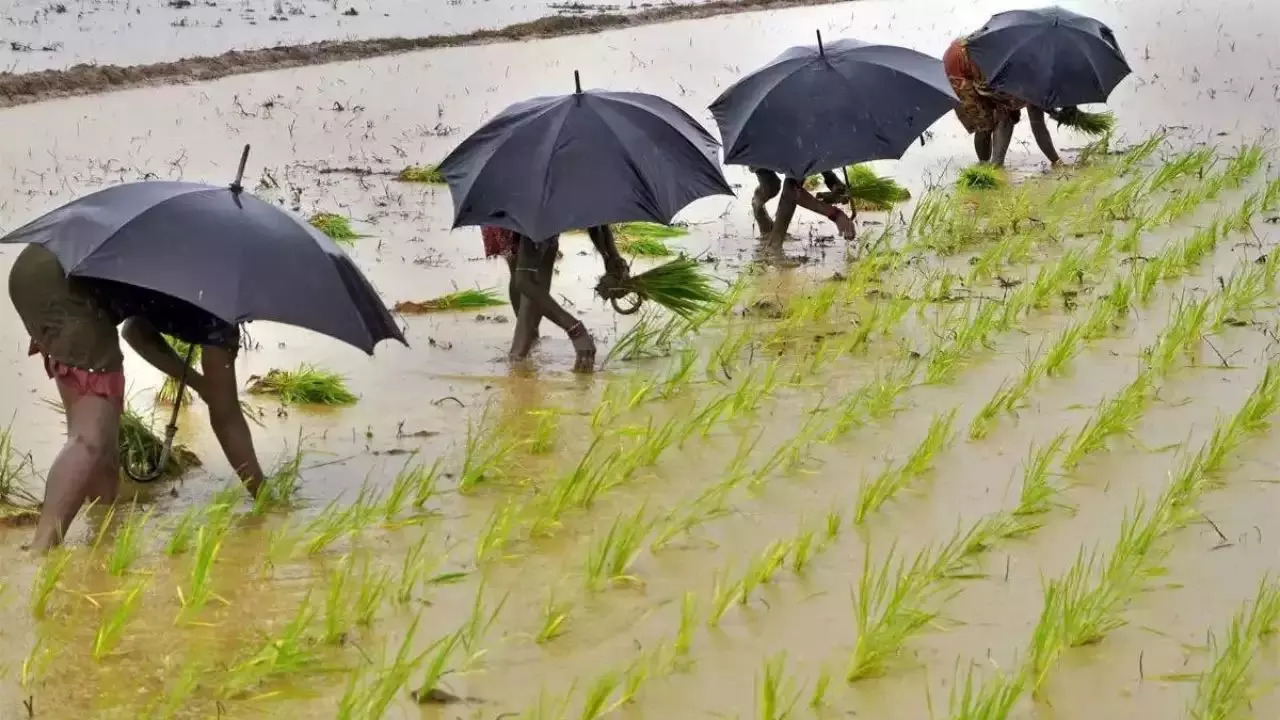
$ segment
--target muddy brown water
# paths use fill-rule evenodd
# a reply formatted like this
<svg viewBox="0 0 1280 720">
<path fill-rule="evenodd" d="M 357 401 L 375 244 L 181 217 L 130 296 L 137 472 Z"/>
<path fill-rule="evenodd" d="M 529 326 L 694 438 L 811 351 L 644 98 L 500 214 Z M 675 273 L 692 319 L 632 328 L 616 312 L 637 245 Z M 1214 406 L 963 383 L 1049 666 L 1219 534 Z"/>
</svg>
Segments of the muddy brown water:
<svg viewBox="0 0 1280 720">
<path fill-rule="evenodd" d="M 966 582 L 943 610 L 942 627 L 913 636 L 886 676 L 845 686 L 841 676 L 856 638 L 850 597 L 868 541 L 879 557 L 894 540 L 909 553 L 1012 501 L 1027 448 L 1086 421 L 1096 403 L 1132 379 L 1176 292 L 1213 290 L 1216 278 L 1276 244 L 1275 226 L 1259 218 L 1250 234 L 1222 244 L 1200 274 L 1162 289 L 1157 302 L 1119 332 L 1084 349 L 1067 375 L 1040 383 L 1026 408 L 978 442 L 965 438 L 968 421 L 1006 376 L 1020 372 L 1025 351 L 1057 332 L 1070 318 L 1059 310 L 1036 314 L 948 384 L 910 389 L 899 413 L 818 451 L 801 473 L 778 474 L 757 492 L 732 496 L 732 511 L 661 553 L 641 552 L 631 570 L 644 584 L 584 593 L 583 556 L 620 512 L 679 509 L 723 476 L 742 436 L 761 429 L 775 444 L 795 432 L 820 397 L 840 398 L 898 351 L 891 340 L 876 342 L 864 356 L 842 358 L 799 386 L 782 386 L 753 418 L 738 418 L 663 458 L 633 483 L 604 494 L 592 510 L 570 516 L 557 537 L 511 548 L 514 557 L 485 564 L 485 602 L 509 598 L 483 642 L 483 662 L 444 681 L 469 704 L 420 708 L 407 698 L 423 669 L 396 696 L 388 717 L 493 718 L 548 705 L 577 683 L 572 709 L 599 675 L 672 640 L 684 592 L 693 591 L 704 618 L 717 570 L 741 573 L 748 558 L 839 509 L 848 521 L 859 483 L 909 451 L 937 412 L 958 406 L 957 437 L 932 475 L 821 553 L 803 578 L 785 571 L 748 606 L 731 608 L 717 630 L 696 625 L 689 669 L 650 681 L 617 716 L 636 718 L 759 717 L 753 690 L 766 657 L 787 650 L 787 676 L 811 689 L 824 667 L 834 674 L 827 717 L 924 718 L 944 715 L 956 665 L 1009 668 L 1022 659 L 1042 602 L 1041 579 L 1062 574 L 1080 549 L 1113 543 L 1125 509 L 1159 492 L 1179 457 L 1168 446 L 1199 447 L 1218 419 L 1237 409 L 1276 349 L 1262 332 L 1232 327 L 1212 339 L 1238 369 L 1220 369 L 1210 348 L 1171 375 L 1134 433 L 1082 465 L 1064 495 L 1076 512 L 1055 512 L 1029 540 L 1000 542 L 981 559 L 988 578 Z M 23 717 L 28 698 L 37 717 L 140 717 L 191 662 L 202 662 L 201 686 L 177 717 L 333 717 L 347 675 L 313 670 L 289 674 L 219 706 L 211 689 L 229 676 L 225 667 L 281 632 L 310 588 L 321 605 L 327 576 L 345 552 L 395 571 L 424 533 L 442 571 L 469 572 L 461 582 L 420 590 L 414 603 L 381 607 L 375 624 L 325 659 L 349 668 L 393 652 L 416 613 L 419 649 L 467 620 L 479 583 L 474 546 L 489 517 L 509 498 L 524 503 L 579 459 L 590 434 L 585 418 L 608 386 L 634 373 L 666 373 L 665 362 L 620 363 L 593 377 L 573 376 L 569 343 L 549 330 L 527 374 L 510 370 L 502 357 L 512 326 L 464 312 L 406 318 L 410 349 L 384 344 L 373 359 L 324 338 L 277 326 L 250 326 L 256 344 L 237 365 L 241 378 L 306 361 L 343 373 L 362 400 L 353 408 L 313 413 L 246 397 L 263 412 L 254 438 L 266 463 L 290 455 L 301 432 L 307 453 L 297 510 L 241 520 L 227 537 L 212 577 L 217 595 L 195 625 L 173 625 L 191 554 L 173 560 L 160 552 L 177 517 L 232 483 L 198 407 L 183 416 L 181 435 L 207 462 L 183 480 L 139 489 L 153 513 L 144 556 L 128 579 L 111 578 L 83 548 L 74 555 L 45 621 L 33 621 L 27 603 L 38 565 L 19 550 L 29 530 L 6 530 L 0 543 L 4 588 L 1 717 Z M 507 104 L 531 94 L 566 91 L 576 67 L 588 85 L 662 92 L 709 124 L 705 106 L 734 78 L 822 28 L 825 34 L 889 40 L 939 54 L 949 39 L 1004 5 L 857 3 L 673 23 L 570 38 L 455 48 L 34 104 L 0 111 L 9 139 L 0 154 L 0 230 L 104 184 L 150 177 L 229 181 L 242 144 L 250 142 L 252 184 L 269 174 L 281 188 L 261 191 L 291 207 L 347 213 L 362 234 L 351 253 L 389 303 L 432 297 L 456 287 L 503 287 L 502 264 L 483 260 L 476 230 L 449 231 L 447 189 L 318 170 L 327 166 L 391 171 L 440 158 L 467 131 Z M 1221 629 L 1275 561 L 1276 452 L 1265 434 L 1251 438 L 1229 463 L 1225 487 L 1196 504 L 1230 539 L 1225 548 L 1209 526 L 1196 524 L 1174 536 L 1168 571 L 1124 611 L 1128 623 L 1097 646 L 1068 651 L 1052 673 L 1043 700 L 1022 699 L 1014 718 L 1182 717 L 1194 685 L 1170 677 L 1203 669 L 1205 632 Z M 1115 26 L 1136 70 L 1113 96 L 1121 140 L 1133 142 L 1168 124 L 1174 149 L 1209 141 L 1228 148 L 1264 134 L 1277 108 L 1274 49 L 1259 29 L 1273 25 L 1280 11 L 1258 4 L 1222 12 L 1204 7 L 1135 2 L 1079 4 Z M 372 529 L 317 556 L 260 570 L 270 534 L 352 500 L 363 482 L 385 489 L 412 450 L 456 473 L 467 426 L 489 402 L 494 414 L 561 408 L 563 436 L 552 456 L 524 462 L 508 483 L 435 500 L 438 517 L 401 530 Z M 53 390 L 25 347 L 17 317 L 0 312 L 3 416 L 13 418 L 13 440 L 43 472 L 60 444 L 60 419 L 38 402 Z M 752 258 L 748 185 L 734 198 L 704 199 L 681 214 L 691 233 L 672 244 L 717 258 L 713 271 L 729 279 Z M 556 286 L 601 341 L 602 351 L 630 325 L 590 297 L 598 266 L 585 238 L 567 236 Z M 844 268 L 844 251 L 825 221 L 800 216 L 789 251 L 811 260 L 799 269 L 761 277 L 760 286 L 783 299 Z M 968 139 L 948 117 L 900 162 L 875 164 L 919 194 L 926 181 L 970 162 Z M 89 655 L 101 612 L 128 581 L 150 580 L 117 654 L 97 662 Z M 1241 199 L 1228 192 L 1174 227 L 1154 230 L 1141 240 L 1148 256 Z M 542 646 L 531 641 L 549 591 L 574 606 L 564 635 Z M 145 408 L 160 378 L 132 356 L 126 366 L 136 404 Z M 688 400 L 646 403 L 626 423 L 687 417 Z M 1013 155 L 1018 176 L 1033 178 L 1045 171 L 1023 126 Z M 1256 657 L 1253 679 L 1264 688 L 1280 667 L 1270 646 Z M 37 638 L 56 653 L 21 677 Z M 92 523 L 81 520 L 72 530 L 73 547 L 92 543 Z M 1272 694 L 1254 703 L 1256 718 L 1275 714 Z M 713 349 L 726 331 L 713 326 L 697 346 Z M 1085 139 L 1058 131 L 1059 146 L 1077 148 Z M 696 391 L 710 392 L 699 362 Z M 730 168 L 731 181 L 748 183 L 746 172 Z M 867 214 L 864 233 L 887 216 Z"/>
</svg>

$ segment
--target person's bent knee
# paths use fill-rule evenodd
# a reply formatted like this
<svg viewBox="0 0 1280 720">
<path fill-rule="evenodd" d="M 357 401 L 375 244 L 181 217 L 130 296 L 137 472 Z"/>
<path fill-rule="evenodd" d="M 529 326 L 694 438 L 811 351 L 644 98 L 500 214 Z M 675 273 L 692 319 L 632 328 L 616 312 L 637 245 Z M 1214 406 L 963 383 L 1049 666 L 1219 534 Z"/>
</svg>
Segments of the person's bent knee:
<svg viewBox="0 0 1280 720">
<path fill-rule="evenodd" d="M 776 175 L 771 172 L 757 172 L 756 175 L 759 185 L 756 191 L 756 195 L 761 197 L 766 200 L 771 199 L 779 194 L 783 186 Z"/>
</svg>

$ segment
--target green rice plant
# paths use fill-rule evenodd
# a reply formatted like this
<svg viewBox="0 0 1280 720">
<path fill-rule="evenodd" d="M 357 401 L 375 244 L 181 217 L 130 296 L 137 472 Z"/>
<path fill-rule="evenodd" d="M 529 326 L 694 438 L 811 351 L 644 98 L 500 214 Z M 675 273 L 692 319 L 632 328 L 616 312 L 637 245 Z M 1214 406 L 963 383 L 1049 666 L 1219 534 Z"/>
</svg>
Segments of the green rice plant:
<svg viewBox="0 0 1280 720">
<path fill-rule="evenodd" d="M 437 639 L 425 650 L 426 666 L 422 681 L 411 694 L 414 700 L 420 704 L 442 704 L 452 700 L 452 695 L 440 689 L 441 680 L 450 670 L 450 664 L 454 654 L 461 647 L 463 631 L 459 630 Z"/>
<path fill-rule="evenodd" d="M 414 315 L 456 310 L 471 310 L 507 304 L 492 287 L 483 289 L 473 289 L 457 290 L 435 298 L 423 301 L 400 301 L 393 307 L 396 312 L 406 315 Z"/>
<path fill-rule="evenodd" d="M 935 416 L 922 440 L 900 466 L 888 465 L 877 477 L 861 486 L 855 508 L 854 523 L 861 525 L 876 510 L 910 484 L 933 468 L 936 455 L 948 447 L 954 438 L 953 427 L 956 411 L 955 407 L 950 411 Z"/>
<path fill-rule="evenodd" d="M 475 554 L 475 564 L 481 565 L 496 557 L 501 557 L 504 550 L 513 541 L 513 534 L 517 526 L 519 508 L 518 504 L 511 500 L 507 500 L 495 508 L 489 517 L 484 528 L 477 539 Z"/>
<path fill-rule="evenodd" d="M 404 167 L 397 175 L 396 179 L 403 182 L 407 182 L 433 184 L 445 184 L 446 181 L 444 176 L 437 165 L 412 165 Z"/>
<path fill-rule="evenodd" d="M 175 556 L 184 553 L 190 548 L 191 542 L 195 535 L 197 524 L 200 514 L 200 510 L 193 506 L 187 508 L 179 518 L 165 547 L 166 555 Z"/>
<path fill-rule="evenodd" d="M 383 568 L 375 574 L 366 557 L 362 565 L 360 578 L 356 585 L 358 589 L 355 602 L 355 623 L 361 627 L 369 627 L 381 606 L 384 598 L 390 586 L 391 577 L 389 569 Z"/>
<path fill-rule="evenodd" d="M 190 366 L 194 367 L 199 365 L 202 354 L 202 346 L 197 344 L 193 346 L 177 338 L 165 334 L 163 337 L 179 358 L 186 359 L 190 351 Z M 175 379 L 166 375 L 162 385 L 157 394 L 157 402 L 171 404 L 175 402 L 177 398 L 178 383 Z M 184 388 L 182 400 L 186 404 L 190 399 L 190 390 Z"/>
<path fill-rule="evenodd" d="M 257 650 L 230 666 L 222 691 L 230 698 L 244 697 L 252 690 L 276 678 L 295 677 L 302 673 L 312 672 L 322 668 L 323 655 L 308 635 L 308 631 L 315 617 L 315 611 L 311 604 L 311 597 L 309 593 L 302 600 L 293 618 L 275 636 L 265 638 Z"/>
<path fill-rule="evenodd" d="M 114 576 L 119 576 L 124 574 L 142 554 L 142 535 L 150 515 L 150 510 L 144 513 L 139 513 L 136 504 L 131 507 L 129 515 L 123 525 L 117 531 L 112 549 L 107 561 L 107 568 L 109 573 Z"/>
<path fill-rule="evenodd" d="M 620 252 L 628 255 L 648 257 L 667 257 L 674 254 L 664 241 L 657 237 L 642 236 L 636 237 L 621 235 L 616 238 L 617 247 Z"/>
<path fill-rule="evenodd" d="M 1080 351 L 1084 330 L 1083 326 L 1077 323 L 1073 323 L 1062 330 L 1048 350 L 1043 363 L 1043 372 L 1050 377 L 1060 376 L 1066 367 Z"/>
<path fill-rule="evenodd" d="M 737 598 L 741 595 L 742 579 L 730 583 L 728 579 L 730 575 L 730 569 L 726 567 L 716 571 L 713 581 L 712 602 L 710 611 L 706 620 L 707 626 L 713 628 L 718 627 L 720 621 Z"/>
<path fill-rule="evenodd" d="M 669 225 L 651 222 L 638 221 L 634 222 L 617 223 L 611 226 L 616 238 L 649 239 L 664 239 L 688 235 L 688 227 L 679 224 Z"/>
<path fill-rule="evenodd" d="M 673 647 L 674 655 L 681 660 L 687 662 L 689 657 L 692 643 L 692 635 L 696 621 L 697 609 L 697 597 L 692 591 L 686 591 L 682 599 L 679 623 Z"/>
<path fill-rule="evenodd" d="M 54 590 L 58 588 L 61 579 L 71 558 L 71 551 L 64 546 L 60 546 L 50 551 L 45 557 L 40 566 L 31 590 L 31 607 L 32 615 L 37 619 L 44 619 L 47 613 L 49 602 Z"/>
<path fill-rule="evenodd" d="M 294 370 L 271 369 L 263 376 L 254 376 L 249 379 L 248 393 L 278 396 L 282 404 L 303 404 L 340 406 L 354 404 L 358 399 L 346 386 L 345 380 L 341 375 L 320 369 L 303 362 Z"/>
<path fill-rule="evenodd" d="M 410 678 L 422 656 L 412 656 L 411 648 L 416 636 L 421 614 L 414 617 L 396 655 L 388 667 L 379 668 L 371 681 L 365 680 L 363 672 L 351 672 L 346 692 L 339 702 L 337 720 L 355 720 L 384 717 L 390 705 Z"/>
<path fill-rule="evenodd" d="M 13 446 L 11 430 L 11 425 L 0 431 L 0 515 L 18 521 L 24 518 L 37 518 L 42 501 L 27 487 L 27 481 L 34 472 L 32 458 L 28 455 L 19 454 Z"/>
<path fill-rule="evenodd" d="M 802 530 L 791 543 L 791 570 L 798 575 L 804 575 L 813 553 L 818 547 L 815 542 L 816 534 L 815 530 Z"/>
<path fill-rule="evenodd" d="M 1138 376 L 1115 395 L 1104 401 L 1077 434 L 1062 461 L 1063 467 L 1069 470 L 1076 468 L 1087 455 L 1104 449 L 1108 440 L 1113 436 L 1130 434 L 1138 419 L 1145 413 L 1147 404 L 1154 394 L 1155 386 L 1151 372 L 1144 368 Z"/>
<path fill-rule="evenodd" d="M 1018 504 L 1013 513 L 1028 532 L 1039 528 L 1043 522 L 1042 517 L 1056 507 L 1067 507 L 1057 500 L 1062 489 L 1054 483 L 1050 472 L 1052 462 L 1061 451 L 1067 436 L 1065 430 L 1041 447 L 1032 450 L 1024 464 L 1023 478 Z"/>
<path fill-rule="evenodd" d="M 428 578 L 438 567 L 443 558 L 439 555 L 425 556 L 427 543 L 433 540 L 431 536 L 424 532 L 402 560 L 400 573 L 396 589 L 393 595 L 393 600 L 399 604 L 405 604 L 412 600 L 414 591 L 426 583 Z"/>
<path fill-rule="evenodd" d="M 897 204 L 911 199 L 911 193 L 891 178 L 877 175 L 867 164 L 856 164 L 845 169 L 845 177 L 848 189 L 848 195 L 856 211 L 882 211 L 890 209 Z"/>
<path fill-rule="evenodd" d="M 323 627 L 321 642 L 325 644 L 341 645 L 346 642 L 348 628 L 351 624 L 352 609 L 348 599 L 347 587 L 352 578 L 354 566 L 349 556 L 344 556 L 328 574 L 325 592 Z"/>
<path fill-rule="evenodd" d="M 564 628 L 572 608 L 572 604 L 556 600 L 554 592 L 549 592 L 548 597 L 543 606 L 542 621 L 541 627 L 535 637 L 535 641 L 539 644 L 544 644 L 558 637 L 564 633 Z"/>
<path fill-rule="evenodd" d="M 163 438 L 153 430 L 153 422 L 147 419 L 126 404 L 122 414 L 119 433 L 119 455 L 121 463 L 126 463 L 131 467 L 150 467 L 160 455 L 163 445 Z M 175 442 L 171 449 L 171 453 L 165 467 L 162 471 L 162 477 L 179 477 L 192 467 L 200 467 L 201 461 L 186 445 Z"/>
<path fill-rule="evenodd" d="M 167 693 L 148 709 L 147 720 L 173 720 L 199 686 L 200 676 L 200 666 L 196 663 L 188 660 L 174 676 Z"/>
<path fill-rule="evenodd" d="M 349 245 L 353 244 L 355 240 L 364 237 L 351 229 L 349 219 L 344 216 L 326 212 L 317 212 L 312 215 L 307 222 L 331 239 L 340 244 Z"/>
<path fill-rule="evenodd" d="M 586 582 L 588 589 L 596 590 L 606 583 L 630 582 L 635 583 L 639 582 L 638 578 L 628 574 L 630 567 L 640 552 L 646 537 L 654 526 L 654 522 L 646 517 L 647 504 L 643 504 L 633 515 L 620 514 L 614 520 L 605 536 L 588 548 L 585 569 Z"/>
<path fill-rule="evenodd" d="M 972 190 L 990 190 L 999 188 L 1005 185 L 1006 181 L 999 169 L 989 164 L 980 163 L 964 168 L 957 179 L 957 185 L 963 189 Z"/>
<path fill-rule="evenodd" d="M 1153 134 L 1140 143 L 1132 147 L 1120 157 L 1117 169 L 1120 174 L 1127 174 L 1134 168 L 1146 162 L 1166 139 L 1167 133 L 1163 130 Z"/>
<path fill-rule="evenodd" d="M 1011 674 L 1000 672 L 978 688 L 975 676 L 975 668 L 970 666 L 965 673 L 962 681 L 958 676 L 952 684 L 949 700 L 950 708 L 949 713 L 951 720 L 1003 720 L 1008 717 L 1026 685 L 1026 675 L 1020 672 Z"/>
<path fill-rule="evenodd" d="M 819 711 L 827 706 L 826 698 L 831 680 L 831 672 L 826 666 L 822 667 L 816 680 L 808 702 L 808 706 L 815 711 Z"/>
<path fill-rule="evenodd" d="M 1194 698 L 1188 704 L 1188 717 L 1194 720 L 1228 720 L 1245 715 L 1254 695 L 1250 681 L 1251 667 L 1264 639 L 1275 633 L 1280 622 L 1280 586 L 1268 577 L 1263 577 L 1246 615 L 1246 609 L 1242 608 L 1234 614 L 1224 637 L 1210 636 L 1211 659 L 1207 668 L 1199 677 Z"/>
<path fill-rule="evenodd" d="M 712 288 L 709 276 L 702 271 L 697 260 L 682 256 L 676 259 L 639 274 L 631 276 L 617 284 L 606 275 L 597 286 L 597 293 L 602 297 L 607 298 L 628 293 L 634 294 L 642 300 L 651 300 L 677 315 L 688 320 L 723 302 L 722 295 Z"/>
<path fill-rule="evenodd" d="M 500 426 L 491 425 L 488 421 L 488 407 L 477 422 L 469 418 L 464 443 L 462 464 L 457 483 L 459 492 L 465 494 L 490 481 L 504 477 L 509 458 L 526 443 L 525 439 L 504 431 Z"/>
<path fill-rule="evenodd" d="M 1066 108 L 1052 114 L 1053 118 L 1057 121 L 1060 127 L 1065 126 L 1095 137 L 1104 136 L 1112 132 L 1115 126 L 1115 118 L 1113 113 L 1109 111 L 1094 113 L 1080 110 L 1076 108 Z"/>
<path fill-rule="evenodd" d="M 792 546 L 791 541 L 776 540 L 768 545 L 760 554 L 752 558 L 741 581 L 738 599 L 740 605 L 747 605 L 755 589 L 771 582 L 776 573 L 784 566 Z"/>
<path fill-rule="evenodd" d="M 891 550 L 878 568 L 870 562 L 870 547 L 865 546 L 862 572 L 854 598 L 854 617 L 858 635 L 846 673 L 846 680 L 851 683 L 860 679 L 878 676 L 887 670 L 888 663 L 897 656 L 906 640 L 932 622 L 938 613 L 925 608 L 938 587 L 930 582 L 938 559 L 930 556 L 928 548 L 917 554 L 909 565 Z"/>
<path fill-rule="evenodd" d="M 756 716 L 761 720 L 783 720 L 790 717 L 801 695 L 801 689 L 796 687 L 794 681 L 785 675 L 786 653 L 784 651 L 770 657 L 765 661 L 762 674 L 756 677 Z"/>
<path fill-rule="evenodd" d="M 196 530 L 195 555 L 190 572 L 188 590 L 184 593 L 181 587 L 177 588 L 182 608 L 179 617 L 193 614 L 205 606 L 210 598 L 214 596 L 211 586 L 211 577 L 212 569 L 223 540 L 223 532 L 206 526 Z"/>
<path fill-rule="evenodd" d="M 124 590 L 122 599 L 102 619 L 96 632 L 92 652 L 93 660 L 99 661 L 111 654 L 117 646 L 126 626 L 136 610 L 149 580 L 144 577 L 134 581 Z"/>
</svg>

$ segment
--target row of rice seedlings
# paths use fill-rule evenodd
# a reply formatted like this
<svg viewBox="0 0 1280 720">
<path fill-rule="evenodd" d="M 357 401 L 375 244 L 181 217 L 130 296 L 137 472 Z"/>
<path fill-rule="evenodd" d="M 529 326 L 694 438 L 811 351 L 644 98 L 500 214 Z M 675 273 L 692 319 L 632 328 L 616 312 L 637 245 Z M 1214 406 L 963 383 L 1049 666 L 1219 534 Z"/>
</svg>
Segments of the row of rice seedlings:
<svg viewBox="0 0 1280 720">
<path fill-rule="evenodd" d="M 495 306 L 505 305 L 506 301 L 500 297 L 495 289 L 491 288 L 457 290 L 435 298 L 422 301 L 402 301 L 395 304 L 394 311 L 406 315 L 414 315 L 445 311 L 478 309 Z"/>
<path fill-rule="evenodd" d="M 953 408 L 948 412 L 935 414 L 923 439 L 899 465 L 888 464 L 875 478 L 862 483 L 855 506 L 853 519 L 856 524 L 863 524 L 871 514 L 892 498 L 928 473 L 934 468 L 937 454 L 945 450 L 954 438 L 953 425 L 957 409 Z"/>
<path fill-rule="evenodd" d="M 1192 507 L 1201 495 L 1220 484 L 1218 477 L 1229 454 L 1237 449 L 1248 434 L 1255 434 L 1269 426 L 1269 418 L 1280 406 L 1280 366 L 1272 363 L 1236 414 L 1218 424 L 1209 440 L 1194 454 L 1184 459 L 1172 474 L 1170 483 L 1148 512 L 1141 501 L 1123 518 L 1120 535 L 1109 556 L 1080 552 L 1076 561 L 1063 577 L 1046 583 L 1044 608 L 1033 636 L 1029 657 L 1032 691 L 1039 689 L 1053 664 L 1067 648 L 1094 643 L 1124 623 L 1121 615 L 1128 601 L 1158 569 L 1169 547 L 1162 540 L 1194 518 Z"/>
<path fill-rule="evenodd" d="M 359 399 L 347 388 L 345 379 L 339 374 L 324 370 L 303 362 L 294 370 L 272 369 L 262 376 L 253 376 L 248 379 L 248 393 L 277 396 L 283 404 L 291 404 L 340 406 L 353 404 Z"/>
<path fill-rule="evenodd" d="M 1188 705 L 1188 717 L 1194 720 L 1227 720 L 1243 715 L 1256 693 L 1251 685 L 1250 673 L 1254 658 L 1260 651 L 1265 640 L 1280 630 L 1280 585 L 1269 577 L 1264 577 L 1259 584 L 1253 600 L 1236 612 L 1223 636 L 1209 635 L 1209 644 L 1212 654 L 1209 664 L 1198 679 L 1195 695 Z"/>
</svg>

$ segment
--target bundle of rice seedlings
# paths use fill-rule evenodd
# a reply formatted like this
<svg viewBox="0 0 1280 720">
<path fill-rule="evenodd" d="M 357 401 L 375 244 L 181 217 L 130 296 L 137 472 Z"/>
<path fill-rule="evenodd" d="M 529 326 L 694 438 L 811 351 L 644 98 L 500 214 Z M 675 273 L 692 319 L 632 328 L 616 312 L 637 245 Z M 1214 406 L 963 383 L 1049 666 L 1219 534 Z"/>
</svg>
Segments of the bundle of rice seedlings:
<svg viewBox="0 0 1280 720">
<path fill-rule="evenodd" d="M 892 178 L 878 175 L 867 165 L 861 164 L 847 167 L 848 193 L 854 208 L 861 211 L 881 211 L 890 209 L 894 204 L 911 199 L 911 194 L 907 189 L 899 185 Z"/>
<path fill-rule="evenodd" d="M 710 277 L 701 270 L 698 261 L 682 256 L 638 275 L 631 276 L 620 282 L 612 276 L 606 275 L 601 278 L 596 287 L 597 294 L 606 299 L 617 300 L 630 295 L 636 295 L 641 301 L 650 300 L 687 319 L 722 301 L 722 296 L 711 287 Z"/>
<path fill-rule="evenodd" d="M 999 169 L 986 163 L 978 163 L 968 167 L 961 171 L 957 180 L 957 185 L 965 189 L 978 190 L 994 189 L 1000 187 L 1005 183 Z"/>
<path fill-rule="evenodd" d="M 191 367 L 198 365 L 202 354 L 202 347 L 198 345 L 192 346 L 182 340 L 166 335 L 165 340 L 180 358 L 186 358 L 188 351 L 192 351 L 191 358 Z M 178 381 L 167 376 L 157 394 L 157 401 L 166 404 L 173 404 L 177 398 Z M 182 399 L 184 404 L 189 402 L 191 397 L 189 388 L 184 388 Z"/>
<path fill-rule="evenodd" d="M 31 524 L 38 520 L 42 503 L 27 487 L 26 480 L 34 471 L 30 456 L 20 454 L 14 450 L 10 430 L 7 428 L 0 432 L 0 524 L 19 526 Z"/>
<path fill-rule="evenodd" d="M 394 311 L 409 315 L 451 310 L 463 310 L 502 305 L 506 304 L 492 287 L 484 289 L 470 289 L 452 292 L 436 298 L 423 301 L 402 301 L 395 304 Z"/>
<path fill-rule="evenodd" d="M 310 217 L 309 223 L 334 241 L 348 245 L 361 236 L 353 231 L 350 226 L 349 221 L 346 217 L 332 213 L 324 212 L 317 212 Z"/>
<path fill-rule="evenodd" d="M 404 168 L 397 174 L 397 179 L 404 182 L 410 182 L 434 184 L 445 184 L 446 180 L 437 165 L 412 165 Z"/>
<path fill-rule="evenodd" d="M 633 256 L 656 257 L 672 256 L 673 252 L 662 239 L 655 237 L 645 237 L 635 238 L 627 236 L 617 236 L 615 239 L 619 252 Z"/>
<path fill-rule="evenodd" d="M 254 376 L 249 378 L 248 392 L 256 394 L 276 395 L 284 404 L 349 405 L 355 403 L 358 398 L 346 388 L 344 378 L 338 374 L 318 369 L 304 362 L 295 370 L 272 369 L 263 376 Z"/>
<path fill-rule="evenodd" d="M 1109 111 L 1094 113 L 1083 111 L 1076 108 L 1068 108 L 1053 113 L 1053 118 L 1062 126 L 1070 127 L 1081 132 L 1095 137 L 1105 135 L 1113 130 L 1115 126 L 1115 115 Z"/>
<path fill-rule="evenodd" d="M 612 226 L 616 238 L 647 239 L 659 239 L 683 236 L 688 234 L 688 229 L 680 225 L 667 225 L 650 222 L 628 222 L 616 224 Z"/>
<path fill-rule="evenodd" d="M 163 446 L 163 431 L 157 433 L 153 428 L 153 423 L 130 407 L 126 406 L 122 415 L 119 436 L 119 451 L 121 463 L 141 471 L 149 470 L 159 459 Z M 198 467 L 202 464 L 198 456 L 187 447 L 175 441 L 166 464 L 161 473 L 161 477 L 179 477 L 192 467 Z"/>
</svg>

